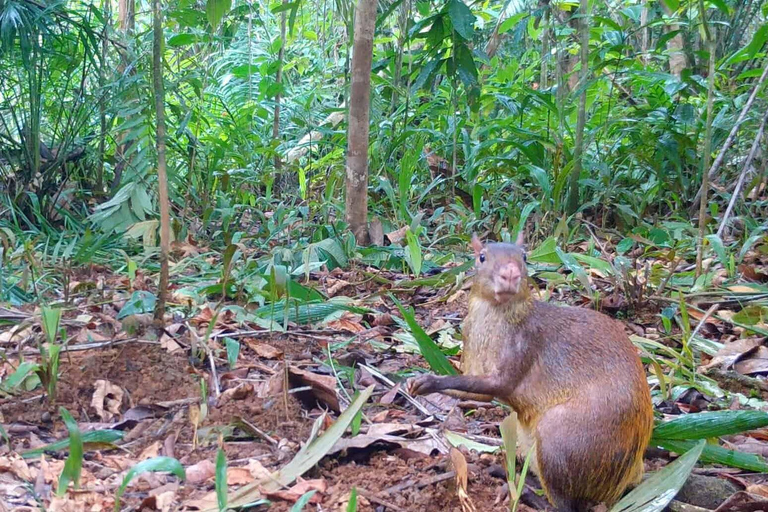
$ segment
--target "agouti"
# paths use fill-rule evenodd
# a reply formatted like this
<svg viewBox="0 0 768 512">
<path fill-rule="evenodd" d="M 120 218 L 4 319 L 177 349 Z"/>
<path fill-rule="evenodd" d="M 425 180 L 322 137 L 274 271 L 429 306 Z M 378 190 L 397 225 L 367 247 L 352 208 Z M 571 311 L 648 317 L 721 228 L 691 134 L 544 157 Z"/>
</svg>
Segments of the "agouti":
<svg viewBox="0 0 768 512">
<path fill-rule="evenodd" d="M 509 405 L 518 415 L 518 455 L 525 456 L 535 441 L 536 445 L 532 465 L 550 502 L 560 511 L 584 511 L 602 502 L 609 506 L 619 499 L 627 487 L 637 484 L 643 476 L 643 454 L 649 442 L 653 425 L 652 403 L 643 367 L 635 349 L 620 323 L 599 312 L 575 307 L 563 307 L 533 300 L 527 281 L 526 259 L 521 238 L 514 244 L 490 243 L 485 246 L 473 235 L 472 244 L 476 259 L 476 272 L 470 293 L 468 313 L 463 325 L 464 344 L 461 362 L 462 376 L 423 375 L 408 382 L 414 396 L 440 392 L 461 398 L 488 401 L 495 398 Z"/>
</svg>

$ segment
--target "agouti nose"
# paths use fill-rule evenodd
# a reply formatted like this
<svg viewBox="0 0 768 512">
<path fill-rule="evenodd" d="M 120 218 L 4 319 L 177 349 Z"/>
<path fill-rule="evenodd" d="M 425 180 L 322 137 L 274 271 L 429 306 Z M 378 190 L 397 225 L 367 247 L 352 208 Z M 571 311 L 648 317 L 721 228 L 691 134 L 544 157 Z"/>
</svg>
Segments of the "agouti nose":
<svg viewBox="0 0 768 512">
<path fill-rule="evenodd" d="M 509 263 L 500 267 L 497 276 L 499 283 L 504 289 L 516 293 L 518 290 L 521 279 L 521 274 L 519 266 L 513 263 Z"/>
</svg>

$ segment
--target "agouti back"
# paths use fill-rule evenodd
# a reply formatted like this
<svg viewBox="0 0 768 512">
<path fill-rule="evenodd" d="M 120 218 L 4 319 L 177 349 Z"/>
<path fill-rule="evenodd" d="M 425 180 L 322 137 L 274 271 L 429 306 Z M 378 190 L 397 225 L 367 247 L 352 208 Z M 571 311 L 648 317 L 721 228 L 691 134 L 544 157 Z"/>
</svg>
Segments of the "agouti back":
<svg viewBox="0 0 768 512">
<path fill-rule="evenodd" d="M 525 456 L 532 443 L 536 443 L 532 469 L 538 475 L 549 501 L 560 511 L 582 511 L 600 503 L 613 504 L 628 487 L 639 482 L 643 473 L 643 454 L 650 438 L 653 425 L 652 405 L 643 367 L 635 349 L 620 323 L 599 312 L 580 308 L 555 306 L 532 299 L 528 285 L 524 251 L 520 239 L 516 244 L 492 243 L 485 246 L 474 236 L 472 243 L 476 258 L 476 273 L 469 297 L 469 309 L 463 325 L 462 376 L 424 375 L 410 382 L 410 390 L 415 394 L 442 392 L 458 397 L 489 401 L 495 398 L 509 405 L 518 415 L 519 454 Z"/>
</svg>

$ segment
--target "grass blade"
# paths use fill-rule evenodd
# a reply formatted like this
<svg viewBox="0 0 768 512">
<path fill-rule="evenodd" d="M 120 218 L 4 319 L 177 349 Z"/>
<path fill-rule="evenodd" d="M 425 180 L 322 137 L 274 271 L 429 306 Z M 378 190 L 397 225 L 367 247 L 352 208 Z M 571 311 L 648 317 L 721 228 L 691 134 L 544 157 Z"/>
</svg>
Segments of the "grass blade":
<svg viewBox="0 0 768 512">
<path fill-rule="evenodd" d="M 768 473 L 768 461 L 759 455 L 746 453 L 728 449 L 721 446 L 710 444 L 706 444 L 700 458 L 701 462 L 719 464 L 740 469 L 763 473 Z M 677 453 L 685 452 L 695 445 L 696 441 L 688 440 L 658 440 L 654 438 L 651 442 L 653 445 Z"/>
<path fill-rule="evenodd" d="M 760 411 L 752 411 L 746 410 L 734 411 L 733 410 L 688 414 L 656 426 L 653 433 L 654 439 L 673 440 L 688 440 L 705 439 L 738 433 L 768 426 L 768 413 Z"/>
<path fill-rule="evenodd" d="M 56 495 L 60 497 L 64 495 L 70 482 L 73 482 L 76 490 L 78 488 L 82 468 L 83 456 L 83 442 L 80 431 L 74 419 L 66 409 L 61 406 L 60 413 L 69 433 L 69 439 L 70 451 L 59 479 Z"/>
<path fill-rule="evenodd" d="M 677 493 L 688 478 L 706 443 L 703 439 L 694 444 L 695 445 L 676 460 L 651 476 L 617 503 L 610 512 L 658 512 L 664 509 Z"/>
<path fill-rule="evenodd" d="M 420 349 L 422 355 L 434 372 L 440 375 L 454 375 L 458 373 L 437 345 L 418 324 L 415 318 L 412 308 L 405 309 L 402 305 L 394 296 L 390 295 L 390 297 L 399 309 Z"/>
<path fill-rule="evenodd" d="M 178 460 L 174 458 L 161 456 L 145 460 L 135 465 L 128 471 L 115 495 L 115 512 L 120 511 L 120 499 L 131 480 L 141 473 L 148 472 L 169 472 L 175 475 L 181 480 L 185 480 L 186 475 L 184 469 Z"/>
</svg>

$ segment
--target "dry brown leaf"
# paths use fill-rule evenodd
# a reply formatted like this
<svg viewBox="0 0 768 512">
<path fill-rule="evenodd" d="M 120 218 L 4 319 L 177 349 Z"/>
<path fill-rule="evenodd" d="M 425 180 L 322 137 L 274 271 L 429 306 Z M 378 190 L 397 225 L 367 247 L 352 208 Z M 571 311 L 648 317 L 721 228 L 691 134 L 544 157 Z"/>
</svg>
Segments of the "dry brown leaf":
<svg viewBox="0 0 768 512">
<path fill-rule="evenodd" d="M 90 405 L 96 412 L 96 413 L 103 421 L 108 422 L 119 415 L 124 393 L 122 388 L 106 380 L 100 379 L 95 382 L 94 386 L 95 388 Z"/>
<path fill-rule="evenodd" d="M 280 359 L 283 355 L 283 351 L 270 345 L 263 343 L 258 342 L 250 338 L 245 338 L 245 342 L 248 347 L 256 353 L 259 357 L 267 359 Z"/>
<path fill-rule="evenodd" d="M 27 482 L 32 482 L 35 477 L 31 468 L 27 465 L 26 461 L 16 454 L 12 453 L 7 456 L 0 457 L 0 473 L 4 472 L 8 472 L 20 479 Z"/>
<path fill-rule="evenodd" d="M 298 476 L 297 480 L 297 484 L 287 490 L 281 490 L 265 494 L 265 496 L 272 498 L 285 500 L 291 502 L 295 502 L 306 493 L 312 490 L 319 491 L 308 501 L 311 503 L 320 503 L 320 498 L 319 493 L 324 493 L 327 488 L 327 482 L 323 479 L 319 479 L 305 480 Z"/>
<path fill-rule="evenodd" d="M 358 314 L 354 314 L 346 311 L 339 319 L 332 321 L 327 324 L 328 327 L 339 331 L 345 331 L 353 333 L 359 333 L 365 331 L 366 329 L 362 324 L 362 316 Z"/>
<path fill-rule="evenodd" d="M 295 382 L 295 387 L 299 387 L 310 386 L 312 394 L 319 400 L 323 402 L 335 412 L 339 412 L 340 408 L 338 398 L 336 391 L 336 377 L 317 374 L 291 366 L 289 366 L 289 376 L 292 386 Z"/>
<path fill-rule="evenodd" d="M 396 231 L 391 232 L 386 235 L 389 240 L 391 244 L 396 245 L 400 243 L 405 237 L 406 231 L 407 233 L 408 226 L 404 226 Z"/>
<path fill-rule="evenodd" d="M 137 460 L 144 460 L 156 457 L 159 455 L 162 445 L 160 441 L 156 441 L 143 449 L 139 456 Z"/>
<path fill-rule="evenodd" d="M 333 297 L 346 287 L 350 286 L 350 282 L 340 279 L 327 278 L 326 284 L 329 285 L 326 292 L 329 297 Z"/>
<path fill-rule="evenodd" d="M 176 341 L 174 338 L 165 333 L 163 333 L 160 338 L 160 344 L 163 349 L 170 353 L 174 353 L 183 349 Z"/>
<path fill-rule="evenodd" d="M 261 464 L 261 462 L 255 459 L 250 459 L 247 468 L 252 477 L 257 481 L 264 480 L 271 477 L 272 472 L 270 471 Z"/>
<path fill-rule="evenodd" d="M 253 475 L 249 472 L 248 468 L 240 467 L 235 467 L 231 468 L 227 468 L 227 485 L 243 485 L 254 481 Z"/>
<path fill-rule="evenodd" d="M 450 457 L 456 476 L 456 489 L 463 512 L 476 512 L 476 509 L 467 491 L 468 479 L 468 471 L 466 459 L 460 451 L 454 447 L 451 447 L 450 452 Z"/>
<path fill-rule="evenodd" d="M 186 474 L 187 482 L 193 484 L 200 484 L 215 476 L 215 467 L 214 463 L 206 459 L 186 468 Z"/>
</svg>

